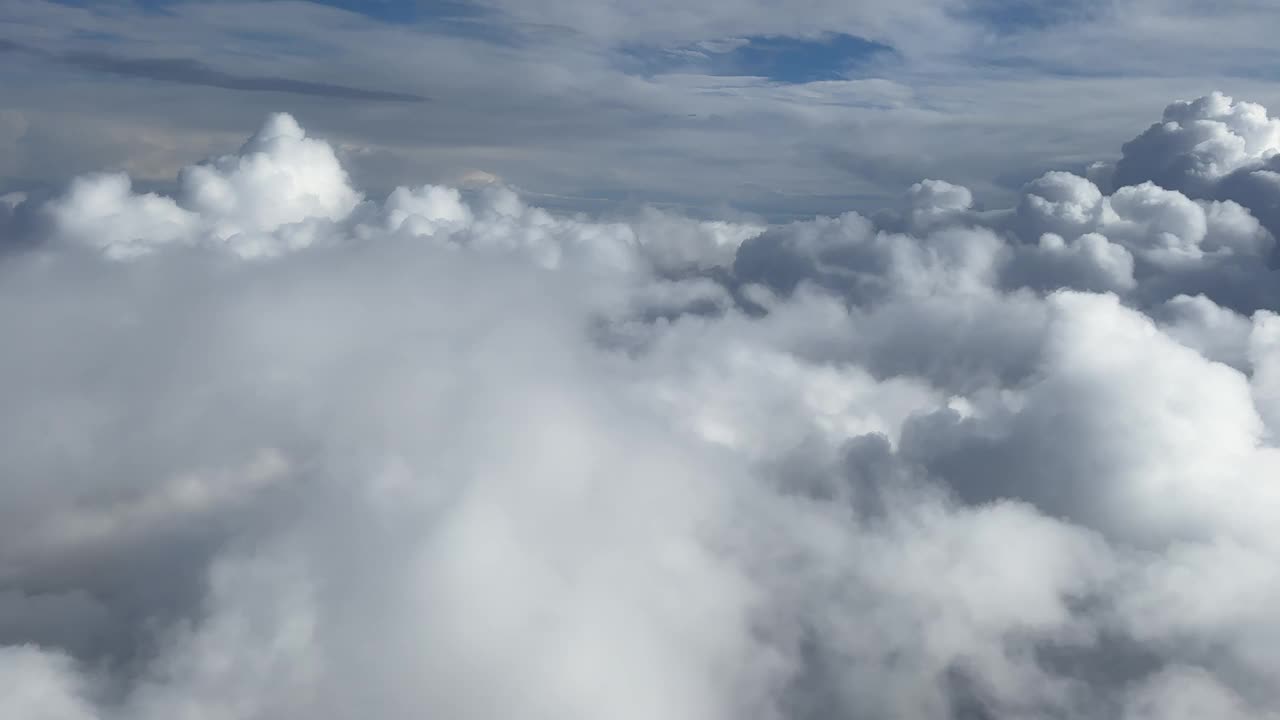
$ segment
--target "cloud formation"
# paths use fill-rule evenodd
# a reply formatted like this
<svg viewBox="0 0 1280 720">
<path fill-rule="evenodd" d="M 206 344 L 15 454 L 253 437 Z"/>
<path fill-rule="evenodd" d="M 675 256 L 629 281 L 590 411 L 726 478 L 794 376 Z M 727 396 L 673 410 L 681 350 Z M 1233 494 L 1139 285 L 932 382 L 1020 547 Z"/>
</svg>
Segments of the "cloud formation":
<svg viewBox="0 0 1280 720">
<path fill-rule="evenodd" d="M 420 95 L 269 76 L 246 76 L 221 71 L 189 58 L 126 58 L 91 52 L 77 52 L 62 56 L 59 60 L 83 69 L 145 79 L 233 90 L 288 93 L 353 100 L 420 103 L 428 100 Z"/>
<path fill-rule="evenodd" d="M 287 93 L 354 100 L 420 103 L 428 100 L 420 95 L 354 87 L 331 83 L 307 81 L 282 77 L 243 75 L 222 71 L 190 58 L 131 58 L 94 51 L 74 51 L 62 53 L 51 53 L 0 37 L 0 53 L 19 53 L 52 60 L 84 70 L 114 74 L 119 76 L 233 90 Z"/>
<path fill-rule="evenodd" d="M 239 150 L 183 169 L 172 196 L 136 191 L 127 174 L 78 176 L 50 199 L 11 194 L 0 203 L 0 393 L 0 687 L 0 717 L 64 720 L 228 720 L 455 717 L 750 719 L 861 717 L 1277 718 L 1280 663 L 1280 532 L 1280 300 L 1262 182 L 1238 185 L 1231 178 L 1271 171 L 1266 111 L 1217 95 L 1171 106 L 1164 121 L 1127 145 L 1111 187 L 1062 171 L 1033 179 L 1010 209 L 977 210 L 970 189 L 936 179 L 914 185 L 902 211 L 822 217 L 780 225 L 694 219 L 653 209 L 609 218 L 546 211 L 503 184 L 403 187 L 371 200 L 354 187 L 331 146 L 276 113 Z"/>
</svg>

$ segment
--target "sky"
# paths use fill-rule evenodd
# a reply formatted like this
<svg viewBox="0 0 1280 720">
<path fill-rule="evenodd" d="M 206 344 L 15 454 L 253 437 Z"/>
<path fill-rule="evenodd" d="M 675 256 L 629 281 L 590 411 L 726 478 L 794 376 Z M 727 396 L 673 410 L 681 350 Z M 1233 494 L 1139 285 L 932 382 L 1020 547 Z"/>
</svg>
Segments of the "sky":
<svg viewBox="0 0 1280 720">
<path fill-rule="evenodd" d="M 877 208 L 896 201 L 911 184 L 926 176 L 970 186 L 991 207 L 1008 202 L 1022 185 L 1049 167 L 1079 171 L 1092 162 L 1115 159 L 1120 142 L 1172 100 L 1219 91 L 1275 106 L 1280 57 L 1270 38 L 1280 9 L 1254 0 L 1203 4 L 1168 0 L 958 0 L 768 3 L 755 0 L 637 3 L 626 0 L 491 0 L 250 3 L 9 0 L 0 6 L 3 97 L 0 101 L 0 191 L 53 186 L 71 174 L 105 168 L 129 170 L 138 180 L 161 188 L 186 162 L 235 149 L 240 135 L 270 111 L 288 111 L 336 143 L 360 183 L 382 193 L 411 180 L 452 181 L 474 171 L 488 172 L 566 209 L 597 211 L 655 203 L 705 215 L 733 210 L 776 220 Z"/>
<path fill-rule="evenodd" d="M 487 0 L 436 2 L 0 2 L 0 718 L 7 720 L 836 720 L 1280 720 L 1280 128 L 1273 40 L 1280 18 L 1270 3 L 895 1 Z"/>
</svg>

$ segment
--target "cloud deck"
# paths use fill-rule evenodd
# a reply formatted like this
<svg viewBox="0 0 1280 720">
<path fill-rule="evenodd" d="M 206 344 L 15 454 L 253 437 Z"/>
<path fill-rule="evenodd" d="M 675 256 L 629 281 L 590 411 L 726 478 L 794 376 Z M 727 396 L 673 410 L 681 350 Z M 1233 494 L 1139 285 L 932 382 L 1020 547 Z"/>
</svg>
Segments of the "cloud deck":
<svg viewBox="0 0 1280 720">
<path fill-rule="evenodd" d="M 905 211 L 824 217 L 782 225 L 698 220 L 655 210 L 605 219 L 534 208 L 503 183 L 398 188 L 384 200 L 368 199 L 352 184 L 332 148 L 283 114 L 271 116 L 239 152 L 185 168 L 172 196 L 138 193 L 126 174 L 82 175 L 48 201 L 13 193 L 0 201 L 0 458 L 0 709 L 0 717 L 67 720 L 417 718 L 647 719 L 918 717 L 1274 718 L 1280 707 L 1280 484 L 1280 288 L 1274 264 L 1280 219 L 1280 123 L 1259 106 L 1216 95 L 1178 104 L 1089 178 L 1053 171 L 1027 184 L 1013 208 L 980 210 L 966 188 L 932 179 L 913 186 Z"/>
</svg>

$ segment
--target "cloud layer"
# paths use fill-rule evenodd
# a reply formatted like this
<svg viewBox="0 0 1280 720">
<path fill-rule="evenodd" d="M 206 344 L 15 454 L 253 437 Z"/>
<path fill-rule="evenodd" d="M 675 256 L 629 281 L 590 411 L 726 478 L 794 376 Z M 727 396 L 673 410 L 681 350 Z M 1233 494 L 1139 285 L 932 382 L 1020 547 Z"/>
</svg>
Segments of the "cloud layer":
<svg viewBox="0 0 1280 720">
<path fill-rule="evenodd" d="M 1274 270 L 1278 122 L 1259 106 L 1216 95 L 1176 105 L 1091 178 L 1051 171 L 1027 184 L 1013 208 L 976 210 L 970 190 L 936 179 L 914 185 L 901 211 L 821 217 L 783 225 L 697 220 L 653 209 L 611 218 L 541 210 L 492 177 L 457 188 L 426 184 L 371 200 L 354 187 L 331 145 L 275 114 L 235 153 L 184 168 L 172 196 L 137 192 L 126 174 L 82 175 L 49 200 L 13 194 L 0 201 L 0 458 L 0 687 L 0 716 L 46 720 L 228 720 L 455 717 L 736 719 L 1121 717 L 1126 719 L 1275 718 L 1280 712 L 1280 531 L 1280 283 Z"/>
</svg>

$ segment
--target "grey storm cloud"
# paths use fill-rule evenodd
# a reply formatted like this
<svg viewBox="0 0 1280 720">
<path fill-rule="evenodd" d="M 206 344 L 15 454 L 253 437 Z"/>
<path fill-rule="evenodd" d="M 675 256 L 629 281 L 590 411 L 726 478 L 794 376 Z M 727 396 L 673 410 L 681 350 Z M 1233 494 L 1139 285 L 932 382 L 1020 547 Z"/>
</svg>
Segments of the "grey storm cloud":
<svg viewBox="0 0 1280 720">
<path fill-rule="evenodd" d="M 1280 713 L 1280 530 L 1280 282 L 1267 262 L 1277 243 L 1265 216 L 1277 121 L 1260 108 L 1217 95 L 1171 106 L 1164 121 L 1125 146 L 1112 183 L 1052 170 L 1027 184 L 1011 208 L 977 209 L 970 189 L 932 178 L 914 185 L 901 209 L 773 224 L 691 218 L 654 208 L 607 218 L 537 208 L 497 178 L 476 176 L 466 187 L 407 186 L 375 199 L 356 189 L 333 148 L 284 114 L 271 115 L 238 151 L 185 167 L 169 194 L 139 192 L 126 173 L 84 174 L 50 197 L 0 197 L 0 395 L 0 688 L 0 717 L 66 720 L 337 720 L 341 718 L 808 720 L 830 717 L 1268 719 Z"/>
</svg>

